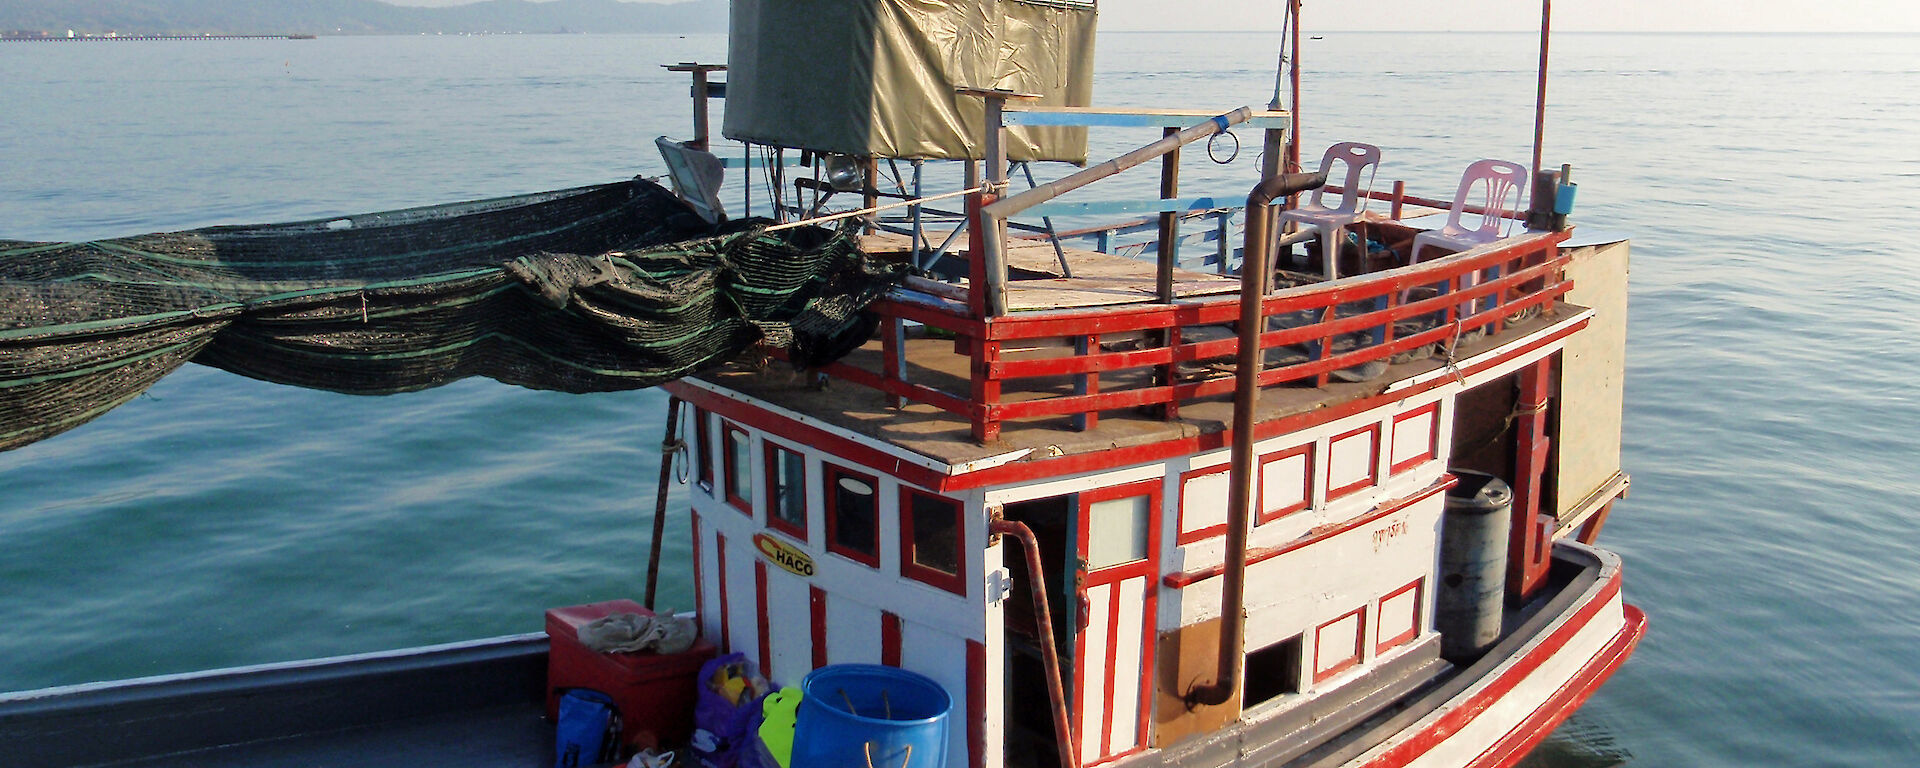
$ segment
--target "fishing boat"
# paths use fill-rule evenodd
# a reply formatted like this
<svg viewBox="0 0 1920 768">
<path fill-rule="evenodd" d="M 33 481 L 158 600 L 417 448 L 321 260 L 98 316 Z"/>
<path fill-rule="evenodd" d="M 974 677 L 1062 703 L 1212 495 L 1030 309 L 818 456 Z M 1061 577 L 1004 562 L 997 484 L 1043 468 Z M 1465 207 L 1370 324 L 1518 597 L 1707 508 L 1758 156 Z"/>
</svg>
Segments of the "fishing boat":
<svg viewBox="0 0 1920 768">
<path fill-rule="evenodd" d="M 82 280 L 9 275 L 7 289 L 32 298 L 41 324 L 8 337 L 53 361 L 111 336 L 115 362 L 16 372 L 0 443 L 9 447 L 75 427 L 188 359 L 271 380 L 355 392 L 403 392 L 469 374 L 574 392 L 660 384 L 671 396 L 651 563 L 637 612 L 651 609 L 668 524 L 685 525 L 701 649 L 740 656 L 774 686 L 794 686 L 822 667 L 873 663 L 915 672 L 945 690 L 944 762 L 957 768 L 1217 766 L 1508 766 L 1517 763 L 1628 660 L 1646 619 L 1623 599 L 1621 560 L 1595 542 L 1628 479 L 1619 466 L 1628 242 L 1572 226 L 1570 169 L 1499 161 L 1474 163 L 1451 200 L 1374 189 L 1379 149 L 1354 141 L 1330 147 L 1319 172 L 1301 172 L 1297 81 L 1260 107 L 1091 106 L 1094 5 L 1064 0 L 792 3 L 736 0 L 728 64 L 672 64 L 693 79 L 693 136 L 659 141 L 674 193 L 643 181 L 423 210 L 82 244 L 0 244 L 102 273 L 117 259 L 169 275 L 164 301 L 110 279 L 134 310 L 104 318 Z M 327 659 L 0 695 L 0 756 L 35 766 L 526 765 L 554 760 L 550 702 L 582 612 L 559 610 L 544 633 Z M 1234 198 L 1180 196 L 1180 148 L 1255 132 L 1264 150 Z M 1087 164 L 1087 128 L 1144 130 L 1151 140 L 1110 160 Z M 1158 197 L 1095 197 L 1127 169 L 1159 166 Z M 1011 175 L 1049 161 L 1086 166 L 1021 190 Z M 741 148 L 723 158 L 706 112 L 714 97 L 727 99 L 722 134 Z M 687 467 L 688 508 L 665 508 L 674 463 Z M 959 170 L 957 188 L 932 193 L 923 181 L 941 166 Z M 883 758 L 884 768 L 940 768 L 926 753 Z M 1063 222 L 1145 212 L 1148 218 L 1067 229 Z M 1298 62 L 1298 2 L 1282 61 Z"/>
</svg>

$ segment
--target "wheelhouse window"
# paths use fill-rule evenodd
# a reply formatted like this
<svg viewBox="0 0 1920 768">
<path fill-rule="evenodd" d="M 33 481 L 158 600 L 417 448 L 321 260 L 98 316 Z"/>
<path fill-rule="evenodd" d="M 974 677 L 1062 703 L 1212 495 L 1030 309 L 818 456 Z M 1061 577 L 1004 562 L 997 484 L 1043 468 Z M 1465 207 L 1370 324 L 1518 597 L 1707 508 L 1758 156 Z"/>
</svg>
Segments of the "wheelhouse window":
<svg viewBox="0 0 1920 768">
<path fill-rule="evenodd" d="M 710 414 L 704 409 L 692 408 L 692 425 L 694 437 L 694 446 L 693 457 L 698 485 L 710 493 L 714 490 L 714 469 L 713 452 L 715 445 L 711 438 L 712 432 Z"/>
<path fill-rule="evenodd" d="M 1089 519 L 1087 554 L 1087 568 L 1098 569 L 1143 560 L 1148 558 L 1150 509 L 1152 501 L 1148 496 L 1142 495 L 1094 502 L 1088 507 Z"/>
<path fill-rule="evenodd" d="M 965 594 L 963 576 L 965 566 L 961 541 L 963 530 L 963 506 L 959 501 L 939 495 L 903 487 L 901 495 L 901 528 L 902 571 L 907 577 L 959 594 Z"/>
<path fill-rule="evenodd" d="M 725 496 L 728 503 L 745 513 L 752 515 L 751 446 L 749 437 L 743 430 L 727 424 L 723 429 L 723 455 L 726 478 Z"/>
<path fill-rule="evenodd" d="M 877 478 L 828 464 L 824 472 L 828 550 L 873 567 L 878 567 L 878 483 Z"/>
<path fill-rule="evenodd" d="M 768 441 L 766 453 L 766 477 L 769 526 L 794 536 L 804 542 L 808 540 L 806 494 L 806 461 L 802 454 L 777 445 Z"/>
</svg>

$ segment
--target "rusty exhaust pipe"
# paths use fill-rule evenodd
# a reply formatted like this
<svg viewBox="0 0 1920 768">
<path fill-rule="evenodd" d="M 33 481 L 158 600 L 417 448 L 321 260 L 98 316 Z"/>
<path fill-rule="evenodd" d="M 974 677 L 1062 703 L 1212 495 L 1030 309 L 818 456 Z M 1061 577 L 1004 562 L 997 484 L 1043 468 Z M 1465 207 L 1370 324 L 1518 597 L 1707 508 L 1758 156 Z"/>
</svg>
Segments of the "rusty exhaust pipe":
<svg viewBox="0 0 1920 768">
<path fill-rule="evenodd" d="M 1050 701 L 1052 705 L 1055 735 L 1058 746 L 1061 768 L 1078 768 L 1077 745 L 1071 726 L 1060 663 L 1054 637 L 1049 602 L 1044 580 L 1044 569 L 1036 537 L 1025 523 L 1003 520 L 991 520 L 988 527 L 989 534 L 1002 534 L 1020 541 L 1024 553 L 1029 587 L 1035 613 Z"/>
<path fill-rule="evenodd" d="M 1267 263 L 1272 241 L 1273 200 L 1319 187 L 1327 181 L 1324 173 L 1288 173 L 1265 178 L 1248 194 L 1241 282 L 1240 310 L 1230 468 L 1225 570 L 1222 585 L 1222 612 L 1216 672 L 1212 680 L 1195 686 L 1185 694 L 1189 704 L 1214 706 L 1232 699 L 1243 672 L 1245 570 L 1247 565 L 1247 539 L 1251 509 L 1255 408 L 1258 397 L 1261 366 L 1260 334 L 1264 328 L 1262 303 L 1267 287 Z"/>
</svg>

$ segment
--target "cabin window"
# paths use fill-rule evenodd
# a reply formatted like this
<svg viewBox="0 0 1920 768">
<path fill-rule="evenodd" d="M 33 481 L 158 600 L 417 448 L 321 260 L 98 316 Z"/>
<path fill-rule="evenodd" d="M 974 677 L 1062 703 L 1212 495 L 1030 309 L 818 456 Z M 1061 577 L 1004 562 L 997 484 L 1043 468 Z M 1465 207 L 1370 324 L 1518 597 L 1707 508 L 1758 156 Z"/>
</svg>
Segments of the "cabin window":
<svg viewBox="0 0 1920 768">
<path fill-rule="evenodd" d="M 714 475 L 713 452 L 715 445 L 711 438 L 712 431 L 708 411 L 695 407 L 692 411 L 692 424 L 694 436 L 694 446 L 693 457 L 698 485 L 710 493 L 714 490 Z"/>
<path fill-rule="evenodd" d="M 769 526 L 797 537 L 802 541 L 807 541 L 806 470 L 805 456 L 768 441 L 766 453 L 767 500 L 769 516 L 768 521 Z"/>
<path fill-rule="evenodd" d="M 908 577 L 959 594 L 964 594 L 962 545 L 963 521 L 963 505 L 957 500 L 913 489 L 902 488 L 901 521 L 902 573 Z"/>
<path fill-rule="evenodd" d="M 1297 635 L 1291 638 L 1248 653 L 1245 668 L 1245 708 L 1285 695 L 1302 692 L 1302 675 L 1303 641 L 1302 636 Z"/>
<path fill-rule="evenodd" d="M 1149 496 L 1141 495 L 1093 502 L 1089 507 L 1087 558 L 1089 570 L 1147 559 L 1148 555 L 1148 533 L 1151 501 Z"/>
<path fill-rule="evenodd" d="M 828 550 L 870 566 L 878 567 L 878 483 L 877 478 L 827 464 L 824 472 Z"/>
<path fill-rule="evenodd" d="M 724 429 L 724 467 L 726 478 L 725 496 L 728 503 L 745 513 L 752 515 L 751 446 L 749 436 L 742 430 L 728 424 Z"/>
</svg>

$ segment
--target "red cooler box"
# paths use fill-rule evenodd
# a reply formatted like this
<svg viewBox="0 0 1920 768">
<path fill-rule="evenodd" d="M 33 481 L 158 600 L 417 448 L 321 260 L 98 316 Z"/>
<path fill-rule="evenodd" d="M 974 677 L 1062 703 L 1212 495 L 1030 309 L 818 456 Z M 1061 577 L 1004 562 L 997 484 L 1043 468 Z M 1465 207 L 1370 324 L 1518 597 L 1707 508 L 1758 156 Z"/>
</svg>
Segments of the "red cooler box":
<svg viewBox="0 0 1920 768">
<path fill-rule="evenodd" d="M 717 655 L 714 646 L 702 638 L 687 652 L 670 655 L 651 653 L 597 653 L 579 644 L 578 627 L 614 613 L 652 614 L 647 609 L 629 600 L 617 600 L 547 610 L 545 624 L 550 641 L 546 714 L 549 721 L 557 718 L 558 692 L 568 688 L 589 688 L 611 696 L 623 717 L 622 740 L 626 745 L 679 747 L 691 738 L 700 666 Z"/>
</svg>

